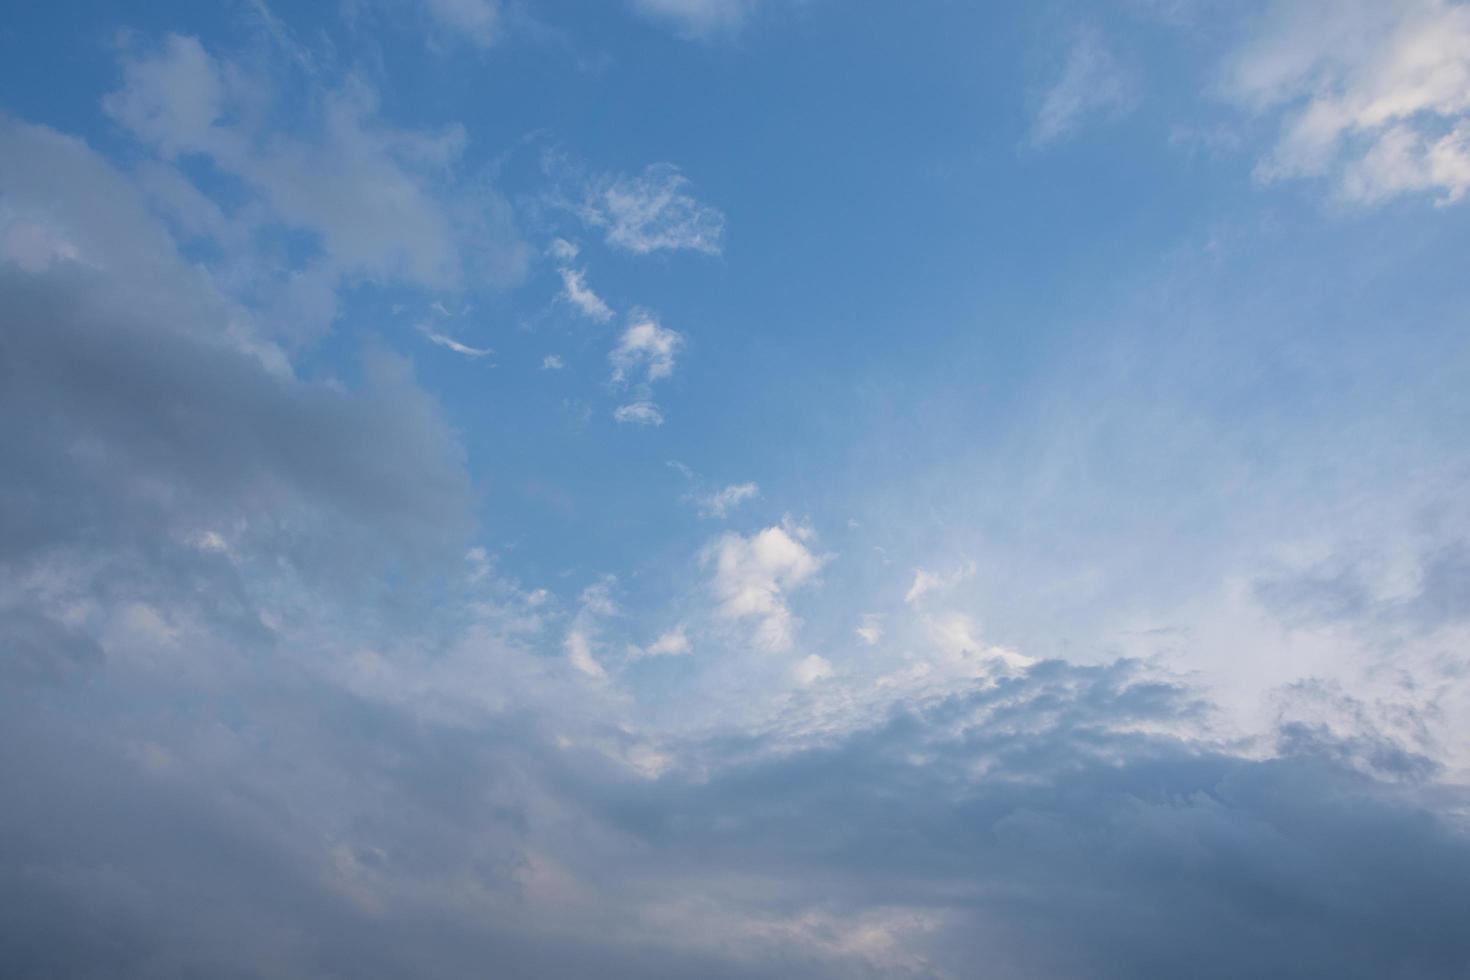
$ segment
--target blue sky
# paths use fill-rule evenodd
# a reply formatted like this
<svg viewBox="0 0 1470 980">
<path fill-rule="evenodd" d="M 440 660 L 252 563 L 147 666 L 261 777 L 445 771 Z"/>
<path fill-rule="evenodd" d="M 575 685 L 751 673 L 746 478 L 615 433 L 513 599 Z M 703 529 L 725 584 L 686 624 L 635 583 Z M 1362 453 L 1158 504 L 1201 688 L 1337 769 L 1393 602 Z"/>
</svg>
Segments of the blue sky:
<svg viewBox="0 0 1470 980">
<path fill-rule="evenodd" d="M 0 764 L 9 800 L 0 820 L 1 961 L 11 976 L 791 977 L 1460 976 L 1468 969 L 1470 798 L 1470 395 L 1470 6 L 1449 0 L 1149 0 L 1001 5 L 810 0 L 378 0 L 126 4 L 74 1 L 14 11 L 0 27 Z"/>
</svg>

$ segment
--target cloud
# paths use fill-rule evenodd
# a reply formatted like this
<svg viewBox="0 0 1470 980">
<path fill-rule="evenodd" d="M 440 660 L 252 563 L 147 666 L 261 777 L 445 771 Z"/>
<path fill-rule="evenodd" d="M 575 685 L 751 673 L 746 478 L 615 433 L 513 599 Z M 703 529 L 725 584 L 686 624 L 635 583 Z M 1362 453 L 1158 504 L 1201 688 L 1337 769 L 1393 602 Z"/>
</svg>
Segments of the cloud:
<svg viewBox="0 0 1470 980">
<path fill-rule="evenodd" d="M 416 329 L 435 345 L 440 346 L 462 355 L 475 359 L 481 358 L 493 354 L 493 350 L 488 348 L 477 348 L 466 345 L 444 334 L 435 331 L 426 324 L 419 324 Z"/>
<path fill-rule="evenodd" d="M 1 470 L 0 554 L 15 556 L 77 540 L 105 546 L 178 539 L 181 546 L 205 532 L 242 521 L 250 539 L 318 513 L 325 528 L 338 515 L 352 515 L 385 541 L 443 543 L 445 530 L 468 526 L 469 489 L 456 441 L 404 362 L 379 352 L 367 357 L 363 390 L 297 379 L 280 350 L 259 338 L 252 317 L 180 256 L 164 226 L 149 212 L 137 188 L 84 144 L 51 130 L 7 120 L 0 123 L 0 191 L 8 207 L 67 243 L 45 267 L 0 261 L 0 287 L 7 312 L 6 361 L 16 367 L 0 390 L 4 407 L 0 451 L 9 462 Z M 344 532 L 342 546 L 368 543 Z"/>
<path fill-rule="evenodd" d="M 811 654 L 799 661 L 792 670 L 793 676 L 800 685 L 807 686 L 833 676 L 834 670 L 831 662 L 819 655 Z"/>
<path fill-rule="evenodd" d="M 651 426 L 661 426 L 665 420 L 661 411 L 654 403 L 645 400 L 626 404 L 617 407 L 612 415 L 617 422 Z"/>
<path fill-rule="evenodd" d="M 426 6 L 431 15 L 447 28 L 464 37 L 477 46 L 487 47 L 499 39 L 500 32 L 501 12 L 497 0 L 425 0 Z"/>
<path fill-rule="evenodd" d="M 603 299 L 587 286 L 584 272 L 563 267 L 560 271 L 564 287 L 564 295 L 569 302 L 590 319 L 599 322 L 605 322 L 613 318 L 614 312 Z"/>
<path fill-rule="evenodd" d="M 666 378 L 672 374 L 676 355 L 684 343 L 684 338 L 676 331 L 663 327 L 651 317 L 644 314 L 635 317 L 623 333 L 610 356 L 613 367 L 613 383 L 625 383 L 642 368 L 644 383 L 651 383 Z"/>
<path fill-rule="evenodd" d="M 509 204 L 483 182 L 461 178 L 457 168 L 467 137 L 460 126 L 425 131 L 392 126 L 380 117 L 376 93 L 359 77 L 349 75 L 333 86 L 322 85 L 315 73 L 300 74 L 299 110 L 305 118 L 299 133 L 279 127 L 277 66 L 216 59 L 194 38 L 171 34 L 153 49 L 131 43 L 123 49 L 123 84 L 102 101 L 107 114 L 159 157 L 149 168 L 162 207 L 224 249 L 219 279 L 250 284 L 243 292 L 297 341 L 321 334 L 336 314 L 335 289 L 345 281 L 369 276 L 432 289 L 461 289 L 472 281 L 504 286 L 520 281 L 528 265 L 528 251 L 516 232 Z M 225 176 L 239 181 L 249 203 L 228 216 L 197 191 L 176 162 L 187 157 L 204 157 Z M 280 270 L 277 257 L 262 250 L 263 232 L 304 231 L 310 244 Z"/>
<path fill-rule="evenodd" d="M 760 493 L 759 486 L 752 482 L 734 484 L 704 496 L 699 501 L 699 511 L 702 516 L 722 519 L 746 501 L 757 498 Z"/>
<path fill-rule="evenodd" d="M 1084 29 L 1077 32 L 1066 55 L 1059 75 L 1045 93 L 1030 133 L 1032 145 L 1043 146 L 1071 136 L 1090 117 L 1114 118 L 1133 106 L 1135 99 L 1135 86 L 1131 76 L 1117 60 L 1097 31 Z"/>
<path fill-rule="evenodd" d="M 938 590 L 946 590 L 975 575 L 977 568 L 975 561 L 968 562 L 948 572 L 932 572 L 922 568 L 916 568 L 913 581 L 904 597 L 904 601 L 909 604 L 915 603 L 926 594 Z"/>
<path fill-rule="evenodd" d="M 563 360 L 559 355 L 550 354 L 543 357 L 541 364 L 541 369 L 553 371 L 565 369 L 565 364 Z"/>
<path fill-rule="evenodd" d="M 1344 199 L 1369 205 L 1405 193 L 1434 193 L 1442 204 L 1459 201 L 1470 187 L 1470 8 L 1443 0 L 1350 0 L 1340 3 L 1274 3 L 1258 34 L 1231 57 L 1222 74 L 1222 88 L 1230 98 L 1257 111 L 1280 110 L 1283 124 L 1274 150 L 1259 163 L 1256 176 L 1266 181 L 1315 176 L 1331 180 Z"/>
<path fill-rule="evenodd" d="M 770 651 L 782 651 L 792 646 L 794 630 L 798 624 L 787 603 L 789 593 L 811 583 L 828 558 L 812 554 L 807 545 L 814 535 L 808 528 L 790 523 L 767 528 L 748 537 L 733 533 L 722 536 L 704 550 L 703 562 L 714 567 L 711 588 L 716 598 L 718 616 L 732 620 L 754 619 L 756 624 L 755 641 L 760 648 Z"/>
<path fill-rule="evenodd" d="M 646 16 L 670 24 L 686 36 L 705 37 L 719 32 L 732 30 L 740 26 L 756 5 L 756 0 L 633 0 L 634 7 Z"/>
<path fill-rule="evenodd" d="M 602 229 L 610 245 L 637 254 L 666 250 L 689 250 L 710 254 L 720 254 L 725 224 L 723 212 L 701 203 L 688 193 L 689 181 L 678 168 L 666 163 L 648 166 L 640 176 L 601 177 L 590 182 L 576 212 L 589 226 Z"/>
<path fill-rule="evenodd" d="M 877 614 L 864 614 L 861 618 L 860 624 L 854 631 L 856 636 L 869 646 L 875 646 L 880 642 L 884 634 L 882 626 L 882 617 Z"/>
<path fill-rule="evenodd" d="M 630 655 L 633 659 L 687 655 L 691 651 L 692 647 L 685 628 L 681 626 L 663 633 L 648 646 L 631 648 Z"/>
<path fill-rule="evenodd" d="M 600 632 L 600 620 L 620 614 L 620 610 L 612 598 L 613 579 L 607 578 L 584 589 L 579 599 L 578 611 L 563 639 L 563 648 L 570 665 L 580 673 L 598 680 L 607 680 L 607 672 L 596 656 L 595 650 Z"/>
</svg>

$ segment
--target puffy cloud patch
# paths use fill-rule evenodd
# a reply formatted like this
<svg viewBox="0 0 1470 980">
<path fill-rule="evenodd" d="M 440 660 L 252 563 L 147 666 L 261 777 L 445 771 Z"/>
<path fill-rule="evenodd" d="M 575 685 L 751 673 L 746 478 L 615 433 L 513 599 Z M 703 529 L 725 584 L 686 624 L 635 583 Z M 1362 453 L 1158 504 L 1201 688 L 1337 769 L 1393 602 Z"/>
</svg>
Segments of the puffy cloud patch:
<svg viewBox="0 0 1470 980">
<path fill-rule="evenodd" d="M 1261 31 L 1231 59 L 1223 74 L 1223 88 L 1234 100 L 1258 110 L 1281 110 L 1284 119 L 1277 145 L 1256 169 L 1261 180 L 1324 176 L 1350 201 L 1371 204 L 1404 193 L 1432 192 L 1442 204 L 1459 201 L 1470 188 L 1470 7 L 1445 0 L 1351 0 L 1345 2 L 1274 3 Z"/>
<path fill-rule="evenodd" d="M 718 615 L 729 620 L 753 620 L 755 624 L 754 642 L 766 651 L 781 651 L 790 648 L 798 621 L 789 608 L 787 598 L 791 592 L 811 583 L 828 558 L 809 551 L 808 544 L 814 536 L 810 529 L 800 525 L 788 523 L 764 529 L 748 537 L 733 533 L 723 535 L 704 551 L 704 563 L 714 567 L 711 588 L 716 598 Z"/>
</svg>

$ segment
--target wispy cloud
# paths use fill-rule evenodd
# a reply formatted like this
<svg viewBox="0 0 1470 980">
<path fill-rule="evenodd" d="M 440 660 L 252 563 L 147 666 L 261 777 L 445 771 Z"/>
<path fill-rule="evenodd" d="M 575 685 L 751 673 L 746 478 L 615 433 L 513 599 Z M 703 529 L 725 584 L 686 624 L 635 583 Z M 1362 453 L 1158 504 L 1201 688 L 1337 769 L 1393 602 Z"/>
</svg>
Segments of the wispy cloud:
<svg viewBox="0 0 1470 980">
<path fill-rule="evenodd" d="M 614 317 L 615 313 L 610 306 L 587 285 L 585 272 L 569 268 L 562 268 L 560 272 L 564 289 L 563 294 L 570 303 L 588 318 L 598 322 L 606 322 Z"/>
<path fill-rule="evenodd" d="M 1064 139 L 1082 126 L 1087 119 L 1115 117 L 1131 107 L 1135 99 L 1135 84 L 1130 74 L 1117 59 L 1097 31 L 1085 28 L 1077 32 L 1063 60 L 1059 74 L 1046 91 L 1031 129 L 1030 138 L 1034 145 L 1041 146 Z"/>
<path fill-rule="evenodd" d="M 499 39 L 501 24 L 501 12 L 498 0 L 423 0 L 428 11 L 444 27 L 478 46 L 487 47 Z"/>
<path fill-rule="evenodd" d="M 431 342 L 461 355 L 476 359 L 492 355 L 494 350 L 488 348 L 478 348 L 467 345 L 445 334 L 436 331 L 426 324 L 419 324 L 416 329 Z"/>
<path fill-rule="evenodd" d="M 723 518 L 746 501 L 754 499 L 760 495 L 759 485 L 752 482 L 730 485 L 699 498 L 699 511 L 702 516 L 717 518 Z"/>
<path fill-rule="evenodd" d="M 585 223 L 603 231 L 610 245 L 637 254 L 664 251 L 688 250 L 710 254 L 720 254 L 725 226 L 725 216 L 720 210 L 700 202 L 689 193 L 690 182 L 677 167 L 668 163 L 648 166 L 639 176 L 604 176 L 590 182 L 576 211 Z"/>
<path fill-rule="evenodd" d="M 649 426 L 661 426 L 665 420 L 663 413 L 654 402 L 644 400 L 625 404 L 614 409 L 613 417 L 617 422 Z"/>
<path fill-rule="evenodd" d="M 685 35 L 693 37 L 707 37 L 718 32 L 731 30 L 739 26 L 756 6 L 756 0 L 633 0 L 634 7 L 649 17 L 669 24 Z"/>
</svg>

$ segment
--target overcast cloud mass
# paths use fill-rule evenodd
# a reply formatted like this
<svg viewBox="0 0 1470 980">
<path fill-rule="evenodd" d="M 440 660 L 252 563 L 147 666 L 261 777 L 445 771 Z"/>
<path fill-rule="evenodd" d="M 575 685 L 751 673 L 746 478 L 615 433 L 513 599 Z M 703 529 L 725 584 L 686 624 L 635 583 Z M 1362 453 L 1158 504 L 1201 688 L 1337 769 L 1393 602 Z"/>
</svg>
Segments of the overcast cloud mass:
<svg viewBox="0 0 1470 980">
<path fill-rule="evenodd" d="M 1458 0 L 1124 0 L 1039 6 L 806 0 L 370 0 L 318 5 L 60 0 L 7 15 L 0 32 L 0 974 L 7 978 L 910 978 L 1462 978 L 1470 975 L 1470 80 L 1470 6 Z"/>
</svg>

